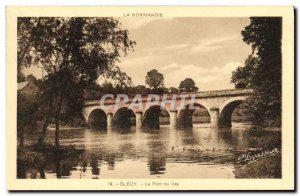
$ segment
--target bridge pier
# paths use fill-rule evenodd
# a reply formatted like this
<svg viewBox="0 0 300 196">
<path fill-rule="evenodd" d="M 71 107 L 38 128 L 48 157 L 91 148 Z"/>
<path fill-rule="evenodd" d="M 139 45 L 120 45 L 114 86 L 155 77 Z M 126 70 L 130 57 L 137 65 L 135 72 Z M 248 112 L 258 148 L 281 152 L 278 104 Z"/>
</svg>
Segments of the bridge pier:
<svg viewBox="0 0 300 196">
<path fill-rule="evenodd" d="M 113 125 L 112 120 L 113 122 L 113 113 L 109 113 L 111 112 L 107 113 L 107 128 L 111 128 Z"/>
<path fill-rule="evenodd" d="M 210 109 L 211 123 L 211 127 L 214 128 L 218 128 L 219 126 L 219 108 L 214 107 Z"/>
<path fill-rule="evenodd" d="M 224 127 L 229 128 L 231 127 L 231 115 L 235 108 L 240 104 L 245 101 L 247 97 L 248 97 L 254 93 L 252 89 L 234 89 L 230 90 L 226 90 L 203 92 L 194 93 L 196 100 L 195 104 L 202 105 L 206 108 L 210 110 L 211 126 L 220 128 Z M 99 100 L 91 100 L 89 101 L 85 101 L 85 105 L 83 109 L 83 115 L 89 125 L 90 124 L 100 125 L 101 128 L 107 127 L 116 126 L 115 119 L 118 115 L 116 115 L 119 109 L 121 109 L 119 112 L 130 114 L 124 109 L 130 105 L 130 102 L 122 104 L 113 110 L 109 110 L 108 114 L 99 107 Z M 136 126 L 139 127 L 142 120 L 142 125 L 151 129 L 159 129 L 159 114 L 161 110 L 157 107 L 161 104 L 161 101 L 158 101 L 157 106 L 153 106 L 150 108 L 142 108 L 143 113 L 136 113 Z M 192 114 L 194 110 L 189 109 L 185 108 L 178 108 L 178 111 L 170 111 L 170 126 L 175 127 L 192 127 Z M 107 100 L 103 103 L 106 105 L 110 105 L 116 103 L 116 100 Z M 147 103 L 148 98 L 146 97 L 142 97 L 143 106 Z M 192 96 L 192 95 L 186 98 L 186 104 L 188 103 Z M 127 120 L 129 123 L 129 120 L 125 119 L 121 115 L 122 122 L 118 123 L 123 125 L 123 120 Z M 180 100 L 175 100 L 175 105 L 179 104 Z M 113 121 L 113 114 L 115 115 Z M 131 111 L 132 114 L 135 111 Z M 133 115 L 130 115 L 131 119 Z M 161 99 L 164 97 L 160 97 Z"/>
<path fill-rule="evenodd" d="M 177 126 L 177 110 L 171 110 L 170 113 L 170 127 L 172 128 L 176 128 Z"/>
<path fill-rule="evenodd" d="M 135 117 L 136 123 L 136 128 L 142 128 L 143 114 L 143 112 L 139 111 L 135 113 L 135 115 L 136 119 Z"/>
</svg>

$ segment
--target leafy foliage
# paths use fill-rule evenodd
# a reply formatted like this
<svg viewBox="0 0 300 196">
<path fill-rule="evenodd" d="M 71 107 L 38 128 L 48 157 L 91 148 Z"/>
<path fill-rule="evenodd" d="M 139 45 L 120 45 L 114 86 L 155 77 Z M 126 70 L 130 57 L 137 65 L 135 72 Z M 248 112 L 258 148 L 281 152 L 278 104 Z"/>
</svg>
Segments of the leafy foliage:
<svg viewBox="0 0 300 196">
<path fill-rule="evenodd" d="M 179 89 L 182 92 L 196 92 L 198 91 L 198 87 L 196 87 L 194 80 L 191 79 L 191 78 L 188 78 L 184 79 L 184 80 L 180 82 Z"/>
<path fill-rule="evenodd" d="M 121 55 L 126 55 L 128 51 L 132 49 L 135 43 L 128 38 L 128 31 L 121 29 L 118 20 L 111 18 L 91 18 L 77 17 L 72 18 L 50 17 L 42 17 L 36 18 L 18 18 L 18 67 L 25 67 L 34 64 L 41 65 L 47 74 L 43 79 L 44 86 L 43 91 L 47 96 L 46 102 L 49 103 L 48 115 L 45 119 L 45 127 L 49 122 L 51 116 L 55 119 L 57 133 L 56 138 L 58 141 L 59 133 L 59 124 L 62 118 L 76 114 L 75 108 L 82 106 L 84 98 L 83 95 L 84 89 L 101 75 L 119 80 L 123 86 L 131 82 L 130 78 L 115 65 Z"/>
<path fill-rule="evenodd" d="M 26 78 L 24 74 L 23 74 L 21 69 L 19 67 L 17 70 L 17 81 L 18 83 L 26 81 Z"/>
<path fill-rule="evenodd" d="M 176 94 L 179 93 L 179 89 L 178 89 L 174 87 L 171 87 L 168 89 L 168 93 L 174 94 L 172 93 Z"/>
<path fill-rule="evenodd" d="M 18 105 L 17 110 L 17 127 L 18 139 L 20 142 L 20 146 L 23 147 L 24 143 L 24 138 L 26 134 L 32 134 L 37 127 L 38 125 L 38 111 L 38 101 L 37 96 L 34 95 L 30 97 L 24 95 L 18 92 L 17 97 L 17 101 Z"/>
<path fill-rule="evenodd" d="M 236 88 L 255 88 L 253 87 L 259 84 L 256 84 L 256 79 L 255 77 L 259 75 L 258 70 L 258 58 L 253 56 L 254 55 L 249 55 L 245 62 L 245 64 L 242 68 L 242 66 L 240 66 L 232 73 L 231 82 L 233 82 L 234 83 Z"/>
<path fill-rule="evenodd" d="M 37 41 L 38 37 L 39 37 L 38 32 L 37 30 L 41 27 L 40 24 L 41 18 L 22 17 L 18 17 L 17 28 L 17 42 L 18 40 L 17 49 L 17 67 L 19 72 L 24 67 L 28 67 L 32 65 L 34 61 L 33 60 L 32 55 L 34 51 L 34 49 L 32 46 L 35 41 Z"/>
<path fill-rule="evenodd" d="M 282 23 L 282 18 L 276 17 L 251 17 L 250 19 L 251 23 L 242 31 L 243 40 L 248 44 L 252 46 L 252 53 L 246 61 L 244 67 L 238 67 L 236 71 L 233 72 L 232 81 L 238 89 L 239 87 L 248 88 L 254 88 L 255 94 L 248 100 L 250 108 L 249 111 L 252 115 L 252 121 L 255 125 L 266 126 L 274 126 L 272 125 L 280 126 L 281 122 L 281 72 L 282 62 L 281 45 Z"/>
<path fill-rule="evenodd" d="M 156 89 L 164 87 L 164 78 L 163 74 L 160 73 L 155 69 L 148 71 L 146 76 L 146 80 L 145 81 L 148 86 L 152 89 Z"/>
</svg>

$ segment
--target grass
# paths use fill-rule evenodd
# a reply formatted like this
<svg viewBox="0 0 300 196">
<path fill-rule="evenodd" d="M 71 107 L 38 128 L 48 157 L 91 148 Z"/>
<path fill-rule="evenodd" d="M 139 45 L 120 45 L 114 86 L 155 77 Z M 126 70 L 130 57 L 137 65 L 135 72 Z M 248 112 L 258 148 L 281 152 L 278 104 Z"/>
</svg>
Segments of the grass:
<svg viewBox="0 0 300 196">
<path fill-rule="evenodd" d="M 258 160 L 248 165 L 244 168 L 242 167 L 244 166 L 237 166 L 234 172 L 237 178 L 280 178 L 282 177 L 281 162 L 281 153 L 280 153 L 273 156 Z"/>
<path fill-rule="evenodd" d="M 244 167 L 241 165 L 237 165 L 234 172 L 237 178 L 281 178 L 282 166 L 281 158 L 281 153 L 255 161 Z M 271 150 L 275 148 L 281 149 L 281 131 L 274 131 L 266 130 L 256 131 L 248 130 L 244 132 L 244 138 L 246 142 L 242 145 L 247 148 L 260 148 L 264 150 Z"/>
</svg>

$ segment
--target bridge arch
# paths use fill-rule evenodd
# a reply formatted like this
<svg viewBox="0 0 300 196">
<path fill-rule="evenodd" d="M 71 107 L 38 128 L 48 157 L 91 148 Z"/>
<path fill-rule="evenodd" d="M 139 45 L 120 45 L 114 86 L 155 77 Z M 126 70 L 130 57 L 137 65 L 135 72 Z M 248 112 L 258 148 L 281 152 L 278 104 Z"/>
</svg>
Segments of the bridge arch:
<svg viewBox="0 0 300 196">
<path fill-rule="evenodd" d="M 102 110 L 98 108 L 96 108 L 90 112 L 87 120 L 88 124 L 91 129 L 103 129 L 107 127 L 107 117 L 106 113 Z"/>
<path fill-rule="evenodd" d="M 125 128 L 128 128 L 132 126 L 135 126 L 135 120 L 136 116 L 133 110 L 132 110 L 127 107 L 121 107 L 114 113 L 113 118 L 113 126 Z"/>
<path fill-rule="evenodd" d="M 158 105 L 153 105 L 145 110 L 144 115 L 143 123 L 142 123 L 144 128 L 145 127 L 152 129 L 159 129 L 160 127 L 160 116 L 163 115 L 167 118 L 165 123 L 170 123 L 170 115 L 169 111 L 162 107 Z"/>
<path fill-rule="evenodd" d="M 246 98 L 247 97 L 233 97 L 235 98 L 231 98 L 221 105 L 223 106 L 220 107 L 219 122 L 219 128 L 231 128 L 232 126 L 232 114 L 236 107 L 237 107 L 241 104 L 245 102 Z"/>
<path fill-rule="evenodd" d="M 189 108 L 190 104 L 185 105 L 184 107 L 180 109 L 178 113 L 177 120 L 178 127 L 193 127 L 193 116 L 196 110 L 202 113 L 205 112 L 207 116 L 208 114 L 208 120 L 210 123 L 210 112 L 207 107 L 206 107 L 202 104 L 198 103 L 194 103 L 193 105 L 197 108 Z"/>
</svg>

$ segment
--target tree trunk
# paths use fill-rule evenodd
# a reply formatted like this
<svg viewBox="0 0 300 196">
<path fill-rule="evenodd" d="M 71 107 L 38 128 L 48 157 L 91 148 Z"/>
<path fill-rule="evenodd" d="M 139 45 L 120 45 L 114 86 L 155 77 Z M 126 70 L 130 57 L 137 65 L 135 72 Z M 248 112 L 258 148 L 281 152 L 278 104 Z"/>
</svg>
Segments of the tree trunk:
<svg viewBox="0 0 300 196">
<path fill-rule="evenodd" d="M 58 107 L 56 111 L 55 120 L 56 129 L 55 130 L 55 145 L 58 150 L 59 146 L 59 140 L 60 124 L 60 116 L 62 105 L 65 89 L 64 87 L 63 90 L 61 93 Z"/>
<path fill-rule="evenodd" d="M 44 144 L 44 140 L 48 125 L 49 125 L 49 122 L 51 114 L 49 113 L 48 112 L 46 119 L 43 124 L 42 131 L 39 137 L 39 146 L 43 146 Z"/>
<path fill-rule="evenodd" d="M 20 133 L 19 144 L 19 148 L 23 148 L 24 146 L 24 130 L 21 130 Z"/>
<path fill-rule="evenodd" d="M 53 101 L 54 97 L 52 92 L 51 95 L 51 96 L 49 104 L 48 112 L 45 119 L 44 124 L 43 122 L 42 132 L 39 137 L 39 142 L 38 140 L 39 146 L 43 146 L 44 144 L 44 140 L 47 129 L 47 127 L 48 127 L 52 112 L 53 106 Z"/>
<path fill-rule="evenodd" d="M 40 177 L 43 179 L 45 179 L 46 175 L 45 176 L 45 171 L 44 166 L 40 166 L 39 170 L 40 174 Z"/>
<path fill-rule="evenodd" d="M 56 174 L 57 178 L 61 178 L 61 165 L 60 160 L 57 156 L 56 159 Z"/>
<path fill-rule="evenodd" d="M 59 119 L 59 115 L 56 115 L 55 120 L 56 129 L 55 130 L 55 145 L 58 150 L 59 147 L 59 134 L 60 130 L 59 123 L 60 123 Z"/>
</svg>

